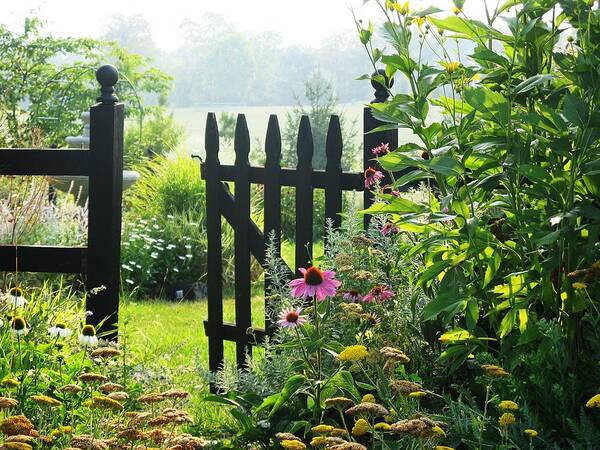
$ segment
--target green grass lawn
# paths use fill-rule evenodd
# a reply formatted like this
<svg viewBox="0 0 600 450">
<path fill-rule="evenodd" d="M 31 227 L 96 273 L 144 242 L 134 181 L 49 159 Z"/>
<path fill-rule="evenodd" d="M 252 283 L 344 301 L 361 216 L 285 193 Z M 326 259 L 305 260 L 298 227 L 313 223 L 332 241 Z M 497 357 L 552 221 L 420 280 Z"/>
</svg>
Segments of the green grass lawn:
<svg viewBox="0 0 600 450">
<path fill-rule="evenodd" d="M 176 386 L 187 390 L 191 393 L 190 410 L 195 416 L 197 427 L 207 434 L 222 432 L 234 426 L 231 416 L 227 412 L 227 408 L 202 402 L 202 398 L 207 394 L 208 356 L 208 345 L 203 323 L 207 316 L 207 301 L 170 302 L 162 300 L 130 301 L 122 301 L 121 310 L 121 329 L 125 331 L 126 347 L 137 367 L 161 380 L 166 380 L 167 387 Z M 262 295 L 254 295 L 252 302 L 253 325 L 264 326 L 264 301 Z M 224 302 L 224 320 L 233 322 L 235 318 L 234 298 L 226 298 Z M 235 361 L 235 347 L 233 343 L 225 342 L 225 358 L 229 361 Z M 160 381 L 160 387 L 165 390 L 164 381 Z"/>
</svg>

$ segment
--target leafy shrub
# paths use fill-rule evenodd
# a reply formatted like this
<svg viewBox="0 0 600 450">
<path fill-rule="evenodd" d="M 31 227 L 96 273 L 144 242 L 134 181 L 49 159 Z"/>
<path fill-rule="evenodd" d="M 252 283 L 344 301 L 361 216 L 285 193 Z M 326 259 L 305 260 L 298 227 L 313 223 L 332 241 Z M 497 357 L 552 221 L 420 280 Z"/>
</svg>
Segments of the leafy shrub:
<svg viewBox="0 0 600 450">
<path fill-rule="evenodd" d="M 184 131 L 182 127 L 174 122 L 172 113 L 168 113 L 164 107 L 148 108 L 144 115 L 138 120 L 131 122 L 131 126 L 127 127 L 124 139 L 124 163 L 125 167 L 131 167 L 150 157 L 176 151 L 181 143 L 184 136 Z"/>
<path fill-rule="evenodd" d="M 384 215 L 415 243 L 406 253 L 407 258 L 418 258 L 423 264 L 415 281 L 429 298 L 420 318 L 436 331 L 430 337 L 431 346 L 444 335 L 441 359 L 449 366 L 451 379 L 461 380 L 471 353 L 492 352 L 515 376 L 513 395 L 527 402 L 528 412 L 560 447 L 572 440 L 567 420 L 576 421 L 586 399 L 595 393 L 600 372 L 597 364 L 599 311 L 595 308 L 599 253 L 597 243 L 600 199 L 596 187 L 596 167 L 600 151 L 599 92 L 595 77 L 600 64 L 597 30 L 600 18 L 595 2 L 581 0 L 509 1 L 488 12 L 486 23 L 468 18 L 461 9 L 464 1 L 455 1 L 455 14 L 442 18 L 436 16 L 437 8 L 415 13 L 396 2 L 378 2 L 385 14 L 382 34 L 394 48 L 376 49 L 372 40 L 373 29 L 357 25 L 372 62 L 382 62 L 387 76 L 410 80 L 408 93 L 395 94 L 385 103 L 372 105 L 373 114 L 391 128 L 405 129 L 419 138 L 377 159 L 390 174 L 408 169 L 408 174 L 394 181 L 396 189 L 421 180 L 433 187 L 426 201 L 412 201 L 375 187 L 380 201 L 367 212 Z M 411 40 L 420 45 L 434 45 L 443 57 L 437 66 L 421 60 L 412 53 Z M 446 51 L 454 37 L 467 42 L 457 53 Z M 445 120 L 431 123 L 429 113 L 440 107 Z M 494 27 L 501 18 L 509 24 L 503 32 Z M 388 81 L 380 73 L 373 80 L 389 87 Z M 547 414 L 560 402 L 561 415 Z M 461 54 L 464 48 L 475 49 L 468 55 Z M 573 379 L 558 374 L 574 373 Z"/>
<path fill-rule="evenodd" d="M 206 256 L 207 246 L 204 184 L 200 181 L 199 164 L 183 151 L 158 156 L 138 168 L 142 176 L 128 195 L 126 200 L 129 208 L 124 220 L 122 242 L 123 277 L 126 289 L 138 298 L 153 296 L 173 297 L 175 289 L 189 290 L 190 284 L 203 279 L 206 273 Z M 228 262 L 231 258 L 232 236 L 229 228 L 224 226 L 223 241 L 225 278 L 231 276 Z"/>
</svg>

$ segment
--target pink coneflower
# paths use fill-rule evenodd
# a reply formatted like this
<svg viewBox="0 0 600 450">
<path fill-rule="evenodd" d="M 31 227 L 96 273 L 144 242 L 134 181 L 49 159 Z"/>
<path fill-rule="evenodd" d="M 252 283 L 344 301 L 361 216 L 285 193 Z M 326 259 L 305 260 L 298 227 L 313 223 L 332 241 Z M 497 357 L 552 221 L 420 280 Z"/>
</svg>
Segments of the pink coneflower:
<svg viewBox="0 0 600 450">
<path fill-rule="evenodd" d="M 303 274 L 303 278 L 294 279 L 289 284 L 291 288 L 293 296 L 297 298 L 304 298 L 316 296 L 317 300 L 323 300 L 328 296 L 332 297 L 336 295 L 337 288 L 341 285 L 340 281 L 334 279 L 335 272 L 328 270 L 322 271 L 316 267 L 309 267 L 308 269 L 300 268 L 299 271 Z"/>
<path fill-rule="evenodd" d="M 364 174 L 365 180 L 365 188 L 369 188 L 384 178 L 384 174 L 382 172 L 375 169 L 371 167 L 368 167 Z"/>
<path fill-rule="evenodd" d="M 398 197 L 402 194 L 401 193 L 398 189 L 393 188 L 391 185 L 384 185 L 386 186 L 382 187 L 382 191 L 384 194 L 388 194 L 394 196 L 394 197 Z"/>
<path fill-rule="evenodd" d="M 307 321 L 306 317 L 301 315 L 302 308 L 295 308 L 292 307 L 282 310 L 278 317 L 280 319 L 276 322 L 282 327 L 287 328 L 294 328 L 302 325 Z"/>
<path fill-rule="evenodd" d="M 363 301 L 369 303 L 374 301 L 381 302 L 392 298 L 396 295 L 385 286 L 379 285 L 372 288 L 370 292 L 365 296 L 363 297 Z"/>
<path fill-rule="evenodd" d="M 384 155 L 390 152 L 390 150 L 389 143 L 381 143 L 380 145 L 372 149 L 372 154 L 377 157 Z"/>
<path fill-rule="evenodd" d="M 357 302 L 361 300 L 361 295 L 359 291 L 351 289 L 344 292 L 343 297 L 342 295 L 343 300 L 344 300 L 352 302 Z"/>
<path fill-rule="evenodd" d="M 399 227 L 398 227 L 391 222 L 388 222 L 382 227 L 381 232 L 383 236 L 387 236 L 390 234 L 398 234 L 400 231 Z"/>
</svg>

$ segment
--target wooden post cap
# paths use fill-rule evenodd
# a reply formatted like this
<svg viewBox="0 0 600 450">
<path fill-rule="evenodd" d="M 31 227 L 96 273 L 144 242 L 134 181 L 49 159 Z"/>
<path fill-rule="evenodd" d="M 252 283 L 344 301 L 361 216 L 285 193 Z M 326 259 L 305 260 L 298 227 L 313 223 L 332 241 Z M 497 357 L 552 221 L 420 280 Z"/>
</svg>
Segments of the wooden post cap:
<svg viewBox="0 0 600 450">
<path fill-rule="evenodd" d="M 102 65 L 96 72 L 96 78 L 101 87 L 101 95 L 97 99 L 98 102 L 105 104 L 117 103 L 118 97 L 116 96 L 114 87 L 119 79 L 119 74 L 117 69 L 112 65 Z"/>
</svg>

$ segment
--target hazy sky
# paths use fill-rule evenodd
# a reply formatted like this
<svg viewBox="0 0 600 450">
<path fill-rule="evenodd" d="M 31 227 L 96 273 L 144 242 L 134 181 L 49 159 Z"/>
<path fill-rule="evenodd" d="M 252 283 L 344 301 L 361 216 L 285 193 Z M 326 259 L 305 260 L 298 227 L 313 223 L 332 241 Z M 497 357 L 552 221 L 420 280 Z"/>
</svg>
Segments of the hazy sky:
<svg viewBox="0 0 600 450">
<path fill-rule="evenodd" d="M 361 18 L 381 18 L 371 1 L 363 7 L 363 0 L 162 0 L 103 0 L 99 2 L 89 2 L 78 0 L 0 0 L 5 5 L 0 23 L 7 25 L 12 29 L 17 28 L 26 15 L 35 14 L 47 20 L 47 30 L 60 35 L 97 37 L 102 34 L 107 17 L 115 13 L 128 15 L 141 13 L 151 25 L 157 45 L 166 50 L 173 50 L 179 43 L 179 26 L 184 19 L 199 20 L 205 12 L 220 13 L 239 30 L 252 32 L 275 31 L 282 35 L 286 44 L 316 45 L 333 31 L 353 28 L 352 7 Z M 451 8 L 451 0 L 411 0 L 411 7 L 417 9 L 434 4 L 441 8 Z M 483 0 L 467 0 L 466 8 L 468 13 L 481 14 Z M 491 5 L 498 0 L 490 0 Z"/>
</svg>

